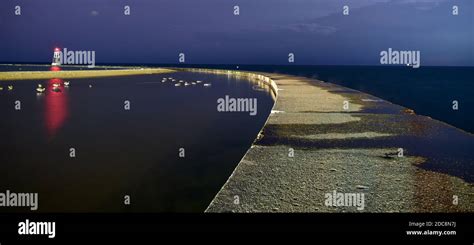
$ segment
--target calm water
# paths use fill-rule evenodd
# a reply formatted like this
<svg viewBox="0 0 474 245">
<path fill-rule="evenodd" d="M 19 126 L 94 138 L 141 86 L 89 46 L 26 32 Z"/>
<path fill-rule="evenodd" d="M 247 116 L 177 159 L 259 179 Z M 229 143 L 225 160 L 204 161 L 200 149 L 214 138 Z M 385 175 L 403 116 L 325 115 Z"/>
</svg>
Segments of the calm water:
<svg viewBox="0 0 474 245">
<path fill-rule="evenodd" d="M 273 101 L 267 90 L 260 89 L 248 81 L 220 75 L 181 72 L 171 74 L 71 80 L 69 89 L 61 85 L 59 94 L 51 91 L 53 83 L 62 83 L 57 79 L 38 81 L 16 81 L 13 91 L 6 91 L 7 82 L 0 82 L 4 89 L 0 94 L 0 148 L 0 189 L 18 192 L 39 192 L 39 212 L 80 212 L 86 211 L 101 212 L 154 212 L 167 211 L 202 212 L 227 179 L 256 136 L 269 114 Z M 255 117 L 243 112 L 223 113 L 216 110 L 216 100 L 227 95 L 233 97 L 258 98 L 258 112 Z M 211 82 L 212 86 L 207 88 L 200 85 L 176 88 L 172 82 L 161 83 L 162 77 L 172 77 L 178 80 Z M 37 95 L 35 89 L 39 81 L 48 88 L 45 94 Z M 130 195 L 132 205 L 126 207 L 123 203 L 125 195 Z M 15 111 L 13 103 L 17 100 L 21 101 L 21 111 Z M 70 147 L 76 148 L 76 158 L 70 158 L 69 152 Z M 124 110 L 124 100 L 130 100 L 130 111 Z M 180 147 L 185 148 L 185 159 L 178 156 Z"/>
<path fill-rule="evenodd" d="M 238 69 L 245 70 L 272 72 L 310 77 L 341 85 L 371 94 L 399 105 L 413 109 L 417 114 L 429 116 L 457 127 L 474 134 L 474 93 L 474 67 L 422 67 L 415 69 L 408 67 L 368 66 L 286 66 L 240 65 Z M 456 111 L 452 110 L 453 100 L 457 100 L 460 108 Z M 236 66 L 210 66 L 216 68 L 229 68 L 236 69 Z"/>
</svg>

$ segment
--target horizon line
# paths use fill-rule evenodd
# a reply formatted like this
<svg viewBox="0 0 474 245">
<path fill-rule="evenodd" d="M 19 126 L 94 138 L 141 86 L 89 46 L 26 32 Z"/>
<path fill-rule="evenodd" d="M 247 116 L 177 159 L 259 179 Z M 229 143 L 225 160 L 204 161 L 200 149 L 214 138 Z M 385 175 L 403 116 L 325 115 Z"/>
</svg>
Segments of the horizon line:
<svg viewBox="0 0 474 245">
<path fill-rule="evenodd" d="M 158 66 L 162 65 L 169 66 L 222 66 L 285 66 L 289 67 L 293 66 L 297 67 L 306 66 L 350 66 L 373 67 L 408 67 L 404 65 L 383 65 L 361 64 L 237 64 L 231 64 L 201 63 L 153 63 L 96 63 L 95 66 L 119 65 L 122 66 Z M 0 65 L 29 65 L 27 64 L 36 65 L 47 65 L 51 66 L 50 62 L 0 62 Z M 474 67 L 474 65 L 424 65 L 420 67 Z M 62 65 L 68 67 L 73 67 L 75 66 L 80 67 L 85 65 Z M 411 68 L 414 69 L 419 69 L 417 68 Z"/>
</svg>

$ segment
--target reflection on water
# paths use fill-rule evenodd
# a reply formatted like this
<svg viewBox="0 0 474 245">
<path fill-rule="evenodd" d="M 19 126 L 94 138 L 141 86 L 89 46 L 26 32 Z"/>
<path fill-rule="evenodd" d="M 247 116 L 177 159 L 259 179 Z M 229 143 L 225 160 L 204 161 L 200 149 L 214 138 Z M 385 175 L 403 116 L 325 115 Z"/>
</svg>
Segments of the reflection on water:
<svg viewBox="0 0 474 245">
<path fill-rule="evenodd" d="M 44 106 L 44 123 L 47 134 L 50 140 L 54 137 L 57 132 L 63 125 L 68 115 L 68 97 L 66 86 L 65 88 L 63 79 L 54 78 L 46 81 L 46 84 L 41 83 L 37 85 L 47 88 L 44 92 L 37 92 L 37 96 L 40 101 Z M 49 71 L 61 71 L 61 67 L 57 66 L 51 66 Z"/>
<path fill-rule="evenodd" d="M 61 68 L 58 66 L 51 66 L 50 69 L 50 71 L 61 71 Z"/>
<path fill-rule="evenodd" d="M 63 79 L 50 79 L 47 84 L 45 94 L 44 103 L 44 107 L 45 125 L 49 138 L 52 138 L 61 127 L 64 123 L 68 115 L 68 102 L 67 91 L 64 87 Z M 58 84 L 60 92 L 54 92 L 53 89 L 55 84 Z"/>
<path fill-rule="evenodd" d="M 0 92 L 0 136 L 0 188 L 15 191 L 39 193 L 39 212 L 202 212 L 228 178 L 255 138 L 270 113 L 273 101 L 264 84 L 250 83 L 246 78 L 202 73 L 178 72 L 172 74 L 84 79 L 73 79 L 67 88 L 61 79 L 37 81 L 16 81 L 15 91 Z M 250 117 L 248 113 L 221 113 L 217 111 L 217 99 L 226 95 L 243 98 L 258 98 L 258 114 Z M 199 80 L 213 84 L 207 88 L 200 85 L 175 87 L 172 82 L 161 83 L 163 77 L 171 77 L 189 82 Z M 15 100 L 22 100 L 22 111 L 14 111 L 13 106 Z M 132 205 L 124 207 L 123 200 L 125 195 L 131 195 Z M 38 95 L 36 89 L 39 82 L 47 89 Z M 68 152 L 71 147 L 76 148 L 76 158 L 71 158 Z M 124 110 L 124 100 L 131 101 L 131 110 Z M 185 148 L 185 158 L 179 158 L 179 148 Z M 60 92 L 53 92 L 54 84 L 59 84 Z M 265 89 L 253 90 L 255 84 Z"/>
</svg>

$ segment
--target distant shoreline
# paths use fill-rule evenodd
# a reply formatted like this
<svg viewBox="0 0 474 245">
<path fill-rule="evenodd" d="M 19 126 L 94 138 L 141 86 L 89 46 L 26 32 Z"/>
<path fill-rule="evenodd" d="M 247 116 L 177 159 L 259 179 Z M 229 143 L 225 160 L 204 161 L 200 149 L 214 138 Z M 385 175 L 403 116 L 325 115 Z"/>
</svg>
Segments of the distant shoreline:
<svg viewBox="0 0 474 245">
<path fill-rule="evenodd" d="M 175 67 L 177 66 L 181 68 L 197 68 L 220 69 L 228 69 L 245 70 L 249 67 L 266 67 L 270 66 L 277 67 L 376 67 L 385 68 L 389 67 L 398 68 L 406 68 L 406 65 L 391 65 L 369 64 L 301 64 L 297 65 L 279 64 L 229 64 L 213 63 L 209 64 L 191 63 L 180 64 L 174 63 L 133 63 L 129 64 L 119 63 L 102 63 L 94 65 L 97 68 L 106 67 L 110 68 L 114 67 L 121 68 L 128 67 L 126 68 L 135 67 Z M 474 66 L 462 65 L 424 65 L 417 69 L 430 68 L 474 68 Z M 0 62 L 0 66 L 4 65 L 7 66 L 51 66 L 50 63 L 4 63 Z M 62 65 L 65 67 L 87 67 L 87 65 Z"/>
<path fill-rule="evenodd" d="M 131 69 L 109 70 L 89 70 L 47 71 L 16 71 L 0 72 L 0 81 L 19 80 L 46 79 L 60 78 L 63 79 L 86 78 L 99 77 L 124 76 L 137 75 L 147 75 L 151 74 L 170 73 L 176 71 L 171 69 L 155 68 L 142 68 L 140 69 Z"/>
</svg>

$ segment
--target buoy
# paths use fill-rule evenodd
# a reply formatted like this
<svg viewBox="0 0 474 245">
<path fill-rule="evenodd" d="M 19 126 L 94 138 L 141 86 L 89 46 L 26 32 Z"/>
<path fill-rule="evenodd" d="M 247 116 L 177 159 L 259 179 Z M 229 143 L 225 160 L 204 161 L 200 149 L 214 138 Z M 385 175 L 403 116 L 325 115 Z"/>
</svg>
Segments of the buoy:
<svg viewBox="0 0 474 245">
<path fill-rule="evenodd" d="M 210 83 L 206 83 L 205 82 L 204 87 L 210 87 L 212 85 Z"/>
<path fill-rule="evenodd" d="M 199 84 L 200 83 L 202 83 L 202 81 L 198 80 L 195 82 Z"/>
<path fill-rule="evenodd" d="M 89 85 L 89 88 L 92 88 L 92 85 Z"/>
<path fill-rule="evenodd" d="M 41 86 L 41 83 L 40 85 L 39 83 L 38 88 L 36 88 L 36 91 L 40 93 L 44 92 L 45 90 L 45 88 Z"/>
<path fill-rule="evenodd" d="M 13 85 L 8 85 L 8 89 L 9 91 L 13 90 Z"/>
<path fill-rule="evenodd" d="M 69 86 L 70 82 L 71 81 L 65 81 L 64 84 L 65 86 Z"/>
<path fill-rule="evenodd" d="M 181 86 L 181 84 L 180 83 L 177 83 L 173 86 L 179 87 L 177 86 Z"/>
</svg>

